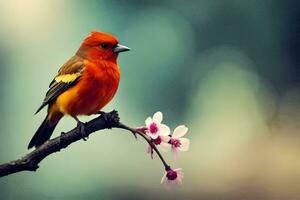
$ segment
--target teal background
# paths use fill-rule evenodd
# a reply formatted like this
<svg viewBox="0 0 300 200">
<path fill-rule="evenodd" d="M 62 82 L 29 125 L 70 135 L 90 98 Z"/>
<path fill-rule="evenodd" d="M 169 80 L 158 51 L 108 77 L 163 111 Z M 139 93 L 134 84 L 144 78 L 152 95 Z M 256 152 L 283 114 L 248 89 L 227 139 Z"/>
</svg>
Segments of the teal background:
<svg viewBox="0 0 300 200">
<path fill-rule="evenodd" d="M 0 179 L 0 199 L 181 199 L 296 199 L 300 197 L 300 113 L 300 74 L 299 70 L 300 40 L 300 7 L 298 1 L 262 0 L 224 0 L 220 1 L 206 0 L 176 1 L 119 0 L 106 1 L 52 0 L 0 0 L 0 95 L 0 131 L 0 163 L 21 157 L 29 152 L 26 148 L 31 137 L 43 119 L 46 111 L 33 115 L 43 98 L 50 82 L 61 65 L 75 53 L 81 42 L 91 31 L 104 31 L 116 35 L 122 44 L 130 47 L 133 51 L 119 55 L 119 62 L 122 72 L 120 87 L 114 99 L 104 110 L 108 111 L 115 109 L 119 111 L 122 122 L 132 126 L 143 126 L 145 119 L 157 111 L 164 112 L 164 122 L 174 129 L 177 125 L 184 124 L 190 128 L 187 136 L 191 141 L 190 151 L 183 153 L 176 160 L 172 155 L 164 154 L 172 166 L 184 168 L 184 185 L 168 190 L 159 183 L 164 171 L 157 157 L 152 161 L 146 153 L 146 143 L 140 138 L 136 141 L 129 132 L 121 130 L 106 130 L 92 134 L 87 142 L 81 141 L 73 144 L 66 149 L 45 159 L 37 172 L 22 172 Z M 53 136 L 57 136 L 63 131 L 68 131 L 76 125 L 72 118 L 63 118 Z M 92 116 L 80 118 L 87 122 Z"/>
</svg>

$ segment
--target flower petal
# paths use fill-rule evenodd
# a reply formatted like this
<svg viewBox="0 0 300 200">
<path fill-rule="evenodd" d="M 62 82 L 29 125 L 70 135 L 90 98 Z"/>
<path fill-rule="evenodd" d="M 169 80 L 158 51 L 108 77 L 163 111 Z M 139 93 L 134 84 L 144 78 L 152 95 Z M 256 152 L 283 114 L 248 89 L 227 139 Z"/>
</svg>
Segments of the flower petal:
<svg viewBox="0 0 300 200">
<path fill-rule="evenodd" d="M 172 147 L 171 149 L 175 159 L 178 159 L 179 155 L 179 151 L 178 148 L 177 148 L 173 146 Z"/>
<path fill-rule="evenodd" d="M 158 134 L 161 136 L 165 136 L 169 135 L 171 131 L 170 130 L 170 129 L 167 125 L 163 124 L 159 124 L 158 127 Z"/>
<path fill-rule="evenodd" d="M 182 179 L 183 175 L 183 171 L 182 168 L 178 168 L 173 170 L 176 171 L 178 176 L 180 176 Z"/>
<path fill-rule="evenodd" d="M 188 151 L 189 149 L 190 144 L 190 140 L 186 138 L 180 138 L 180 143 L 181 143 L 180 147 L 177 148 L 181 151 Z"/>
<path fill-rule="evenodd" d="M 181 178 L 177 178 L 175 181 L 176 184 L 178 185 L 182 185 L 182 179 Z"/>
<path fill-rule="evenodd" d="M 145 121 L 145 123 L 147 127 L 148 129 L 151 124 L 152 122 L 153 121 L 151 117 L 148 117 Z"/>
<path fill-rule="evenodd" d="M 163 142 L 157 146 L 159 150 L 163 151 L 164 152 L 169 152 L 171 149 L 171 145 L 168 143 Z"/>
<path fill-rule="evenodd" d="M 161 123 L 163 118 L 163 114 L 160 112 L 156 112 L 153 116 L 153 120 L 155 123 L 160 124 Z"/>
<path fill-rule="evenodd" d="M 186 126 L 182 125 L 179 125 L 181 126 L 176 127 L 172 135 L 172 138 L 176 139 L 181 137 L 185 135 L 187 133 L 188 129 Z"/>
<path fill-rule="evenodd" d="M 147 153 L 151 153 L 152 149 L 150 145 L 149 144 L 148 142 L 147 145 Z"/>
<path fill-rule="evenodd" d="M 166 176 L 167 174 L 167 172 L 165 172 L 161 180 L 161 184 L 166 183 L 167 179 L 168 180 Z"/>
<path fill-rule="evenodd" d="M 153 150 L 149 143 L 147 143 L 147 153 L 149 153 L 151 157 L 152 160 L 153 158 Z"/>
<path fill-rule="evenodd" d="M 174 173 L 175 171 L 177 175 L 176 179 L 172 180 L 168 180 L 170 179 L 167 177 L 168 172 L 169 174 L 170 172 L 171 171 L 167 171 L 164 175 L 161 181 L 161 183 L 169 189 L 170 188 L 173 186 L 177 185 L 181 185 L 182 184 L 183 174 L 182 169 L 180 168 L 176 169 L 173 170 L 171 169 Z"/>
<path fill-rule="evenodd" d="M 181 168 L 177 168 L 179 169 L 175 169 L 173 170 L 177 172 L 177 179 L 175 181 L 177 182 L 175 183 L 181 185 L 182 183 L 183 176 L 183 172 Z"/>
<path fill-rule="evenodd" d="M 160 136 L 162 141 L 163 142 L 168 143 L 170 141 L 171 137 L 167 135 L 168 136 Z"/>
<path fill-rule="evenodd" d="M 146 134 L 152 138 L 153 139 L 157 139 L 159 135 L 158 132 L 154 133 L 151 133 L 147 131 Z"/>
</svg>

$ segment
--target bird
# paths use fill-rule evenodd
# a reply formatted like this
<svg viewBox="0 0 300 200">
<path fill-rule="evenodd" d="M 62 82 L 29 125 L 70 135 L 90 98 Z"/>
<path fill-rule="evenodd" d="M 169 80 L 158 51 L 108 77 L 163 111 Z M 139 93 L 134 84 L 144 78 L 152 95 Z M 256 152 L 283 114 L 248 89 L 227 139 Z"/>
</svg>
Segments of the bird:
<svg viewBox="0 0 300 200">
<path fill-rule="evenodd" d="M 85 38 L 76 53 L 66 63 L 62 65 L 57 74 L 51 82 L 49 88 L 41 105 L 37 110 L 35 114 L 36 114 L 48 105 L 47 115 L 33 136 L 28 145 L 28 149 L 34 147 L 36 148 L 40 146 L 48 140 L 49 140 L 56 126 L 64 116 L 70 116 L 76 120 L 78 129 L 84 134 L 84 123 L 79 120 L 77 116 L 95 114 L 101 112 L 101 109 L 111 101 L 117 91 L 120 80 L 120 68 L 117 62 L 117 60 L 119 53 L 131 50 L 127 46 L 121 45 L 116 37 L 109 33 L 93 31 Z"/>
</svg>

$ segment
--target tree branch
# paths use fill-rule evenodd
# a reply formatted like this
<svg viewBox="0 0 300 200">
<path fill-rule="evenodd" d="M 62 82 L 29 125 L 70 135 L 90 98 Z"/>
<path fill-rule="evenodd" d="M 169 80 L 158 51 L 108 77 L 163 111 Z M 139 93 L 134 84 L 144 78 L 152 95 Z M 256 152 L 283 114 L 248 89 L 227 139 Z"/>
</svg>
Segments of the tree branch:
<svg viewBox="0 0 300 200">
<path fill-rule="evenodd" d="M 59 136 L 53 139 L 49 140 L 42 145 L 37 148 L 23 157 L 19 159 L 11 161 L 7 163 L 0 165 L 0 177 L 19 172 L 24 171 L 35 171 L 39 168 L 38 164 L 45 158 L 51 154 L 57 152 L 71 144 L 82 139 L 82 134 L 78 131 L 79 130 L 75 128 L 66 133 L 63 133 Z M 141 132 L 135 129 L 129 127 L 119 122 L 119 117 L 117 111 L 113 111 L 109 113 L 103 113 L 98 117 L 86 123 L 85 124 L 85 131 L 86 135 L 84 136 L 88 136 L 93 132 L 104 129 L 117 128 L 125 129 L 143 136 L 147 141 L 151 143 L 151 141 L 144 137 L 146 135 Z"/>
</svg>

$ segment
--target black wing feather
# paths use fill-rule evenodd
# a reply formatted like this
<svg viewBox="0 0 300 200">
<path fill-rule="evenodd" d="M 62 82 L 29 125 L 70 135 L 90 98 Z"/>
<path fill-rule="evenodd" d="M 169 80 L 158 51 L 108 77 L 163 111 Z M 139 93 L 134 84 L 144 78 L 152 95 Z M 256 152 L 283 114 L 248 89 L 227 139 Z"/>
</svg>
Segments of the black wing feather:
<svg viewBox="0 0 300 200">
<path fill-rule="evenodd" d="M 83 58 L 80 57 L 76 55 L 75 55 L 70 59 L 62 66 L 58 72 L 58 75 L 54 78 L 52 82 L 50 83 L 48 92 L 47 92 L 42 104 L 37 110 L 35 114 L 36 114 L 47 105 L 51 103 L 61 94 L 76 83 L 80 77 L 82 72 L 83 72 L 84 68 Z M 56 78 L 62 75 L 74 74 L 75 73 L 79 73 L 77 78 L 69 82 L 60 81 L 56 81 Z"/>
<path fill-rule="evenodd" d="M 39 107 L 35 113 L 36 114 L 47 105 L 57 98 L 57 97 L 65 91 L 76 83 L 79 78 L 79 77 L 74 80 L 75 81 L 67 82 L 61 82 L 63 81 L 57 82 L 53 82 L 51 86 L 46 94 L 46 95 L 41 106 Z"/>
</svg>

